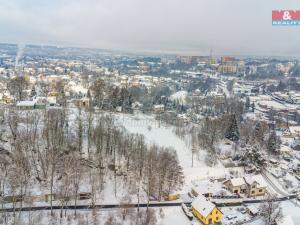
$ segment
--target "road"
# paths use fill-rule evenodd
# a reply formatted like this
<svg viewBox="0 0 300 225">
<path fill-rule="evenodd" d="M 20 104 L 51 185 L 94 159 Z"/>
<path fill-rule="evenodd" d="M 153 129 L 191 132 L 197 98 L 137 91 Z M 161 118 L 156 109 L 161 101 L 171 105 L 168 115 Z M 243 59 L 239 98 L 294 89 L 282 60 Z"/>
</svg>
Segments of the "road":
<svg viewBox="0 0 300 225">
<path fill-rule="evenodd" d="M 95 209 L 107 209 L 128 208 L 136 208 L 140 207 L 141 208 L 145 208 L 148 206 L 145 202 L 141 204 L 108 204 L 102 205 L 98 204 L 94 205 L 76 205 L 78 206 L 73 205 L 61 206 L 57 205 L 53 206 L 52 207 L 53 210 L 62 209 L 66 209 L 73 210 L 77 209 L 80 210 L 84 209 L 88 210 Z M 0 212 L 4 212 L 4 211 L 8 212 L 19 211 L 34 211 L 47 210 L 51 210 L 51 206 L 33 206 L 31 207 L 25 207 L 19 208 L 21 207 L 11 208 L 2 208 L 1 207 Z M 181 206 L 182 202 L 163 202 L 161 203 L 151 203 L 150 202 L 149 207 L 164 207 Z"/>
<path fill-rule="evenodd" d="M 176 207 L 181 206 L 182 202 L 150 202 L 149 205 L 147 203 L 135 204 L 103 204 L 89 205 L 76 205 L 78 206 L 72 205 L 62 206 L 56 205 L 52 207 L 53 210 L 62 209 L 74 210 L 76 209 L 81 210 L 86 209 L 84 210 L 101 209 L 108 209 L 129 208 L 146 208 L 147 206 L 152 208 L 169 207 Z M 0 208 L 0 212 L 4 212 L 23 211 L 32 211 L 51 210 L 51 206 L 33 206 L 31 207 Z M 239 200 L 238 205 L 255 203 L 261 203 L 267 201 L 264 199 L 256 199 L 254 200 L 248 200 L 240 201 Z M 297 195 L 291 195 L 287 196 L 274 199 L 274 201 L 285 201 L 298 198 L 297 197 Z M 221 207 L 232 206 L 232 202 L 228 205 L 227 205 L 223 203 L 221 204 L 216 204 L 217 207 Z M 187 204 L 192 202 L 186 202 Z"/>
<path fill-rule="evenodd" d="M 288 194 L 284 192 L 272 182 L 272 181 L 267 175 L 265 172 L 263 172 L 261 173 L 264 178 L 271 187 L 279 194 L 285 197 L 286 196 L 288 196 Z"/>
</svg>

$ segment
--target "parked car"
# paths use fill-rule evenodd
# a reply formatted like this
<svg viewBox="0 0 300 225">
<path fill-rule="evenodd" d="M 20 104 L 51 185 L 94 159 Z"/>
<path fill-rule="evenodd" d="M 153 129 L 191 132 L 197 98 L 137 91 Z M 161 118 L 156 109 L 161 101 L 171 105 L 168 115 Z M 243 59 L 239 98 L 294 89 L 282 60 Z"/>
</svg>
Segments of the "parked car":
<svg viewBox="0 0 300 225">
<path fill-rule="evenodd" d="M 235 215 L 228 215 L 225 217 L 229 220 L 236 219 L 238 217 Z"/>
<path fill-rule="evenodd" d="M 188 218 L 189 220 L 193 220 L 193 218 L 194 218 L 192 213 L 184 203 L 181 204 L 182 208 L 182 209 L 185 214 Z"/>
</svg>

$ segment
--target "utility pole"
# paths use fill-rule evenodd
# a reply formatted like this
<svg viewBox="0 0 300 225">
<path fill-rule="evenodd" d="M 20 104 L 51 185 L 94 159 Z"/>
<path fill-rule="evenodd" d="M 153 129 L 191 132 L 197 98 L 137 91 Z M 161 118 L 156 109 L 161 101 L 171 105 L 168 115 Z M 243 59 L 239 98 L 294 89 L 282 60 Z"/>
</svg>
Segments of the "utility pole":
<svg viewBox="0 0 300 225">
<path fill-rule="evenodd" d="M 196 148 L 194 144 L 192 147 L 192 169 L 194 166 L 194 155 L 196 151 Z"/>
</svg>

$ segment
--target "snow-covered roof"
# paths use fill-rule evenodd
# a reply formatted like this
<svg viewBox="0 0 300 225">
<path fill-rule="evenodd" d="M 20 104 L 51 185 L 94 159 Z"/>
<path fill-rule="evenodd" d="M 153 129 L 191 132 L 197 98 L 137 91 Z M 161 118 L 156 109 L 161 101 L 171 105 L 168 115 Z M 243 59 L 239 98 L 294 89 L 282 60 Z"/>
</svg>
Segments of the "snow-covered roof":
<svg viewBox="0 0 300 225">
<path fill-rule="evenodd" d="M 47 97 L 47 100 L 49 104 L 56 104 L 57 100 L 56 102 L 56 97 Z"/>
<path fill-rule="evenodd" d="M 300 131 L 300 126 L 290 126 L 289 128 L 291 133 L 299 133 Z"/>
<path fill-rule="evenodd" d="M 29 107 L 34 106 L 36 102 L 34 101 L 21 101 L 17 103 L 16 106 L 25 107 Z"/>
<path fill-rule="evenodd" d="M 250 205 L 247 207 L 249 211 L 253 214 L 257 214 L 259 211 L 259 209 L 254 205 Z"/>
<path fill-rule="evenodd" d="M 257 103 L 261 106 L 268 108 L 272 108 L 276 110 L 282 110 L 286 109 L 286 106 L 278 102 L 272 100 L 270 101 L 260 101 Z"/>
<path fill-rule="evenodd" d="M 267 187 L 267 185 L 263 177 L 261 176 L 263 175 L 256 175 L 252 176 L 244 177 L 245 181 L 247 184 L 252 185 L 255 181 L 258 184 L 258 188 L 263 188 Z"/>
<path fill-rule="evenodd" d="M 141 105 L 141 103 L 137 101 L 132 103 L 132 107 L 139 107 L 143 105 L 142 103 Z"/>
<path fill-rule="evenodd" d="M 158 105 L 154 105 L 154 107 L 153 105 L 154 109 L 164 108 L 164 105 L 162 104 Z"/>
<path fill-rule="evenodd" d="M 74 93 L 78 93 L 87 94 L 88 90 L 89 89 L 82 87 L 84 86 L 78 85 L 74 85 L 76 86 L 71 86 L 71 91 L 76 92 Z"/>
<path fill-rule="evenodd" d="M 293 148 L 297 147 L 300 143 L 300 140 L 296 140 L 292 143 L 291 147 Z"/>
<path fill-rule="evenodd" d="M 211 202 L 207 200 L 204 196 L 200 194 L 196 198 L 192 203 L 192 207 L 196 210 L 203 216 L 206 218 L 212 211 L 215 207 L 215 205 Z"/>
<path fill-rule="evenodd" d="M 230 180 L 233 186 L 240 186 L 245 185 L 245 180 L 242 178 L 234 178 Z"/>
<path fill-rule="evenodd" d="M 280 147 L 280 151 L 283 152 L 291 152 L 292 150 L 289 146 L 281 145 Z"/>
</svg>

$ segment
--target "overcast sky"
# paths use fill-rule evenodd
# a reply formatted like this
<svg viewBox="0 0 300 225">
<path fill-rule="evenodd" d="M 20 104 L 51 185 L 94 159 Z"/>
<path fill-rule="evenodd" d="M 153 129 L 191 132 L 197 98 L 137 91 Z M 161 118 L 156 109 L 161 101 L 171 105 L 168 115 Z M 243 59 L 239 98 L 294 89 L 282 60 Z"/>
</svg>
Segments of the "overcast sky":
<svg viewBox="0 0 300 225">
<path fill-rule="evenodd" d="M 300 55 L 300 27 L 272 27 L 271 13 L 272 9 L 289 9 L 300 10 L 300 0 L 0 0 L 0 42 L 11 43 L 29 43 L 92 47 L 108 49 L 139 51 L 168 52 L 200 55 L 209 53 L 211 48 L 214 54 L 260 55 Z"/>
</svg>

